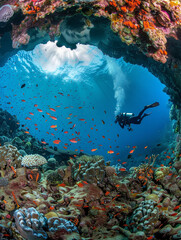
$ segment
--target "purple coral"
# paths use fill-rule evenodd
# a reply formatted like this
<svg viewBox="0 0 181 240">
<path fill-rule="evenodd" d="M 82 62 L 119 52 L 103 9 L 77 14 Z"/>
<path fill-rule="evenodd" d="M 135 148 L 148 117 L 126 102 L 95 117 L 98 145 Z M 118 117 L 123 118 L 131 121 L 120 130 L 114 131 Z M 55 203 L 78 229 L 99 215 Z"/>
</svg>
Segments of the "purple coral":
<svg viewBox="0 0 181 240">
<path fill-rule="evenodd" d="M 50 234 L 51 235 L 53 234 L 54 236 L 54 232 L 56 234 L 62 233 L 60 234 L 68 234 L 74 232 L 78 232 L 77 228 L 72 222 L 62 218 L 59 218 L 53 217 L 48 219 L 48 226 Z"/>
<path fill-rule="evenodd" d="M 31 240 L 47 239 L 48 236 L 47 235 L 43 228 L 46 224 L 46 219 L 43 214 L 39 213 L 34 207 L 26 209 L 24 208 L 16 210 L 14 214 L 15 222 L 17 228 L 21 235 L 22 236 L 26 239 Z"/>
<path fill-rule="evenodd" d="M 0 22 L 4 22 L 4 23 L 8 22 L 10 18 L 14 15 L 14 12 L 12 8 L 8 3 L 7 5 L 3 5 L 0 9 Z"/>
</svg>

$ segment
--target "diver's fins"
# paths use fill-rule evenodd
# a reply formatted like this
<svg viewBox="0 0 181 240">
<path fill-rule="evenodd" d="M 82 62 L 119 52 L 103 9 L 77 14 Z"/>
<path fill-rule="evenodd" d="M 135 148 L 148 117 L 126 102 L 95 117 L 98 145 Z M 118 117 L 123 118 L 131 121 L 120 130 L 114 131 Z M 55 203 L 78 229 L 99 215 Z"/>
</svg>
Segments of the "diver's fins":
<svg viewBox="0 0 181 240">
<path fill-rule="evenodd" d="M 145 106 L 145 108 L 152 108 L 160 105 L 159 102 L 155 102 L 155 103 Z"/>
</svg>

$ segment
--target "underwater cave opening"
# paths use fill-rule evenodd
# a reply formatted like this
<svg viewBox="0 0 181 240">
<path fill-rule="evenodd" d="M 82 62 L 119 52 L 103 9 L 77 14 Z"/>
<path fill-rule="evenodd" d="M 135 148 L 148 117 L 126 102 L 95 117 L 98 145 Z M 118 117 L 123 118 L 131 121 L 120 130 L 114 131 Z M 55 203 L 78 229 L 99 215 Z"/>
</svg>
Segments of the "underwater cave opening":
<svg viewBox="0 0 181 240">
<path fill-rule="evenodd" d="M 8 60 L 6 64 L 1 68 L 0 75 L 1 107 L 17 117 L 20 127 L 26 131 L 29 136 L 29 148 L 31 144 L 31 135 L 43 142 L 47 143 L 51 146 L 66 150 L 73 150 L 90 154 L 102 155 L 114 165 L 120 160 L 127 163 L 126 167 L 135 166 L 140 164 L 140 162 L 145 161 L 145 156 L 159 153 L 168 147 L 172 139 L 173 134 L 169 117 L 169 109 L 171 104 L 168 103 L 169 98 L 163 91 L 164 85 L 146 69 L 140 66 L 128 64 L 121 59 L 116 59 L 106 56 L 95 46 L 77 44 L 77 49 L 71 50 L 65 47 L 57 48 L 56 43 L 50 42 L 46 44 L 40 44 L 31 52 L 20 51 Z M 152 114 L 145 118 L 140 125 L 132 125 L 133 131 L 128 132 L 127 128 L 121 129 L 118 124 L 114 123 L 116 115 L 120 112 L 131 112 L 138 114 L 144 106 L 157 101 L 161 104 L 157 107 L 146 111 Z M 137 147 L 131 159 L 126 159 L 133 146 Z M 112 154 L 108 153 L 111 149 L 114 153 Z"/>
</svg>

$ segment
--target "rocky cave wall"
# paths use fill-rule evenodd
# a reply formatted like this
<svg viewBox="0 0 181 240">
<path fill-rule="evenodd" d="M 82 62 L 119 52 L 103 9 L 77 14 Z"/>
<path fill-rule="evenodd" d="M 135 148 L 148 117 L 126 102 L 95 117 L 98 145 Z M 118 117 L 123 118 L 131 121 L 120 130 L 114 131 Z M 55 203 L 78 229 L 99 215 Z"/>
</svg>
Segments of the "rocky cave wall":
<svg viewBox="0 0 181 240">
<path fill-rule="evenodd" d="M 181 100 L 181 20 L 181 4 L 180 0 L 166 0 L 162 1 L 158 0 L 128 0 L 110 1 L 104 0 L 90 1 L 73 0 L 75 1 L 49 0 L 2 0 L 0 3 L 0 61 L 1 67 L 7 60 L 7 58 L 17 53 L 18 50 L 31 50 L 38 44 L 57 40 L 57 45 L 69 47 L 72 49 L 76 48 L 77 43 L 96 45 L 103 53 L 115 58 L 123 57 L 125 61 L 145 67 L 165 85 L 165 91 L 169 96 L 174 105 L 172 117 L 177 121 L 176 131 L 181 134 L 181 122 L 180 118 Z"/>
</svg>

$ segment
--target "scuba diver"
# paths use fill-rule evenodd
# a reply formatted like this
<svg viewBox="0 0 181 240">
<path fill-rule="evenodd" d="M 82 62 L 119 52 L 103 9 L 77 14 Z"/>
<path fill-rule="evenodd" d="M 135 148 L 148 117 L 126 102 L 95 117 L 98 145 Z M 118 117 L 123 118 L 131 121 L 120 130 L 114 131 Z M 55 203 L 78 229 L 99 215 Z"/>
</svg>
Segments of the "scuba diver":
<svg viewBox="0 0 181 240">
<path fill-rule="evenodd" d="M 128 126 L 128 130 L 130 131 L 134 130 L 129 126 L 132 124 L 140 124 L 142 122 L 143 118 L 150 115 L 152 113 L 145 113 L 143 112 L 149 108 L 152 108 L 158 106 L 159 106 L 159 102 L 155 102 L 155 103 L 145 106 L 142 111 L 141 110 L 139 114 L 137 115 L 139 116 L 134 116 L 134 113 L 121 113 L 118 115 L 116 117 L 115 123 L 117 123 L 117 121 L 122 129 L 127 125 Z"/>
</svg>

